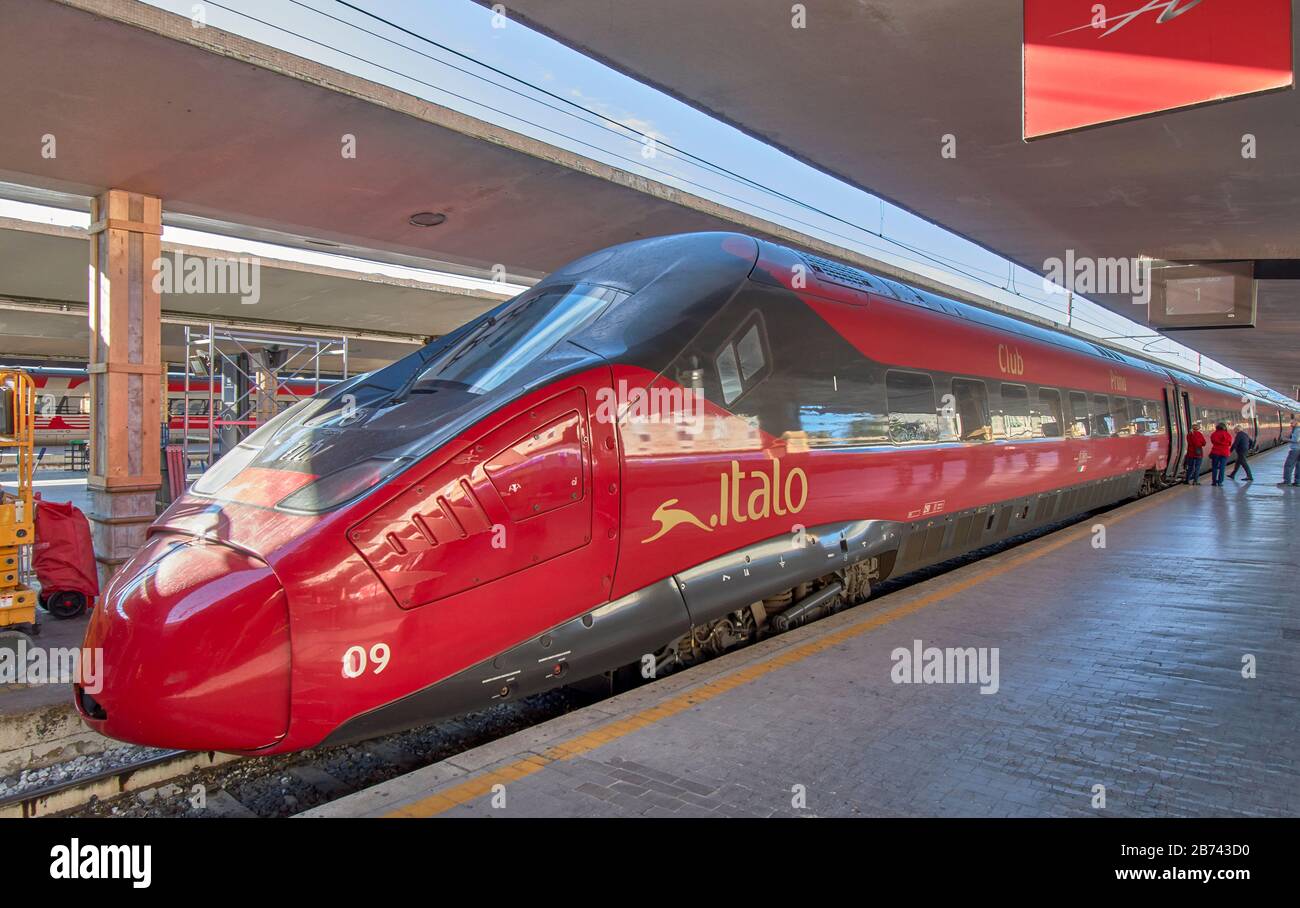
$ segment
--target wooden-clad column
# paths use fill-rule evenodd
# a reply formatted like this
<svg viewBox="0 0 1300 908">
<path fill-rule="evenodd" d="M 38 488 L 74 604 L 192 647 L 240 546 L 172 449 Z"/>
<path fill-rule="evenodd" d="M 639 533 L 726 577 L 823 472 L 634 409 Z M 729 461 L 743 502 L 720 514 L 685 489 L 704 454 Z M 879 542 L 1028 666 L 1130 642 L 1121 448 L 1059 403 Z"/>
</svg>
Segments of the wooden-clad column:
<svg viewBox="0 0 1300 908">
<path fill-rule="evenodd" d="M 155 494 L 160 485 L 160 295 L 153 285 L 161 243 L 161 199 L 121 190 L 109 190 L 92 201 L 89 304 L 90 333 L 89 364 L 91 398 L 89 498 L 91 527 L 102 585 L 143 544 L 147 527 L 155 517 Z"/>
</svg>

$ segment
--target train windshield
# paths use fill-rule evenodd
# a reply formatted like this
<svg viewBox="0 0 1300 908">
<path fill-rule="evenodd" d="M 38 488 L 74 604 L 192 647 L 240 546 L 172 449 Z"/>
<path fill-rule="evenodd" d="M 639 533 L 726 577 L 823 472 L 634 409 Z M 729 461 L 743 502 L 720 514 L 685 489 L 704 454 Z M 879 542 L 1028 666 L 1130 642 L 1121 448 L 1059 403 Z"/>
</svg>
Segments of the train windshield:
<svg viewBox="0 0 1300 908">
<path fill-rule="evenodd" d="M 474 325 L 462 340 L 440 353 L 416 375 L 408 390 L 409 395 L 427 394 L 450 390 L 478 395 L 491 391 L 506 382 L 558 343 L 589 324 L 613 302 L 627 296 L 624 292 L 589 284 L 555 286 L 525 293 L 503 311 Z"/>
<path fill-rule="evenodd" d="M 365 494 L 388 476 L 437 447 L 534 382 L 571 370 L 597 357 L 585 349 L 563 345 L 628 293 L 592 284 L 535 287 L 436 343 L 376 372 L 339 385 L 294 406 L 261 427 L 217 463 L 191 489 L 198 495 L 277 507 L 299 513 L 322 513 Z M 250 466 L 272 471 L 315 474 L 309 483 L 276 500 L 277 491 L 257 484 L 269 474 L 262 472 L 245 482 L 235 481 Z"/>
</svg>

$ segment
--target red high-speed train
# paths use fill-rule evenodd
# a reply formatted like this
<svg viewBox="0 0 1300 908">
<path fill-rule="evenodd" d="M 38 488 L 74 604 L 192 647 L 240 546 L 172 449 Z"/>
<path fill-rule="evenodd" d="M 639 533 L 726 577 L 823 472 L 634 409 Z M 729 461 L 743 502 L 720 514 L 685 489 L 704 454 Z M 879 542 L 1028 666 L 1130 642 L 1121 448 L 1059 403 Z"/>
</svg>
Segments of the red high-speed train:
<svg viewBox="0 0 1300 908">
<path fill-rule="evenodd" d="M 1189 421 L 1249 423 L 1261 447 L 1279 443 L 1286 414 L 1275 404 L 1104 347 L 743 235 L 698 234 L 641 241 L 598 252 L 558 271 L 520 296 L 383 370 L 341 383 L 279 415 L 215 465 L 152 525 L 147 543 L 113 579 L 91 621 L 85 644 L 105 651 L 103 689 L 75 694 L 89 725 L 115 738 L 164 747 L 267 753 L 364 738 L 636 664 L 665 671 L 862 600 L 878 582 L 1177 480 Z"/>
</svg>

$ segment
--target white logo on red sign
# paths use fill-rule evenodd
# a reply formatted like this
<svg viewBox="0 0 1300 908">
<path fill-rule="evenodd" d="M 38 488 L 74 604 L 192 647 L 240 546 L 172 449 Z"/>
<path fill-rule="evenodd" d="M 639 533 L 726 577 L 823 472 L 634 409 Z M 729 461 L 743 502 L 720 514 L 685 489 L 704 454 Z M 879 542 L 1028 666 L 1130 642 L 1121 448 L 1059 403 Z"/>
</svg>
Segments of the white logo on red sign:
<svg viewBox="0 0 1300 908">
<path fill-rule="evenodd" d="M 1095 20 L 1094 22 L 1058 33 L 1052 37 L 1088 29 L 1109 26 L 1100 37 L 1106 37 L 1120 30 L 1145 13 L 1162 10 L 1156 20 L 1157 25 L 1166 23 L 1189 11 L 1200 4 L 1203 0 L 1151 0 L 1140 8 L 1108 18 Z"/>
</svg>

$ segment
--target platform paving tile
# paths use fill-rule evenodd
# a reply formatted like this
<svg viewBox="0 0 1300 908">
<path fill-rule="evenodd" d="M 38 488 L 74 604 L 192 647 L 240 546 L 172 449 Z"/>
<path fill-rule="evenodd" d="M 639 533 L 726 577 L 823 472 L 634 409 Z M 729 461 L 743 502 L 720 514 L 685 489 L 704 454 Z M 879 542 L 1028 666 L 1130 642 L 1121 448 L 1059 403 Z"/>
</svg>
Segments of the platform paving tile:
<svg viewBox="0 0 1300 908">
<path fill-rule="evenodd" d="M 1257 484 L 1178 490 L 1089 523 L 1107 525 L 1104 549 L 1086 529 L 1063 546 L 1046 537 L 779 638 L 600 704 L 622 727 L 586 741 L 579 754 L 541 757 L 542 765 L 506 783 L 506 805 L 494 807 L 486 794 L 432 812 L 447 816 L 1002 816 L 1293 815 L 1300 812 L 1300 574 L 1297 562 L 1300 495 L 1266 481 L 1281 456 L 1257 457 Z M 997 649 L 998 691 L 983 695 L 976 684 L 897 684 L 890 679 L 895 648 L 910 650 L 919 639 L 923 646 Z M 799 646 L 947 586 L 958 592 L 773 669 L 763 667 Z M 637 722 L 648 709 L 747 671 L 752 675 L 729 689 Z M 513 735 L 460 767 L 502 765 L 520 745 Z M 571 720 L 566 735 L 611 727 Z M 1243 677 L 1243 657 L 1255 660 L 1255 677 Z M 959 585 L 982 570 L 989 575 L 975 585 Z M 1105 808 L 1096 807 L 1097 785 L 1105 788 Z M 437 790 L 406 794 L 409 802 Z M 543 734 L 552 746 L 565 736 Z"/>
</svg>

